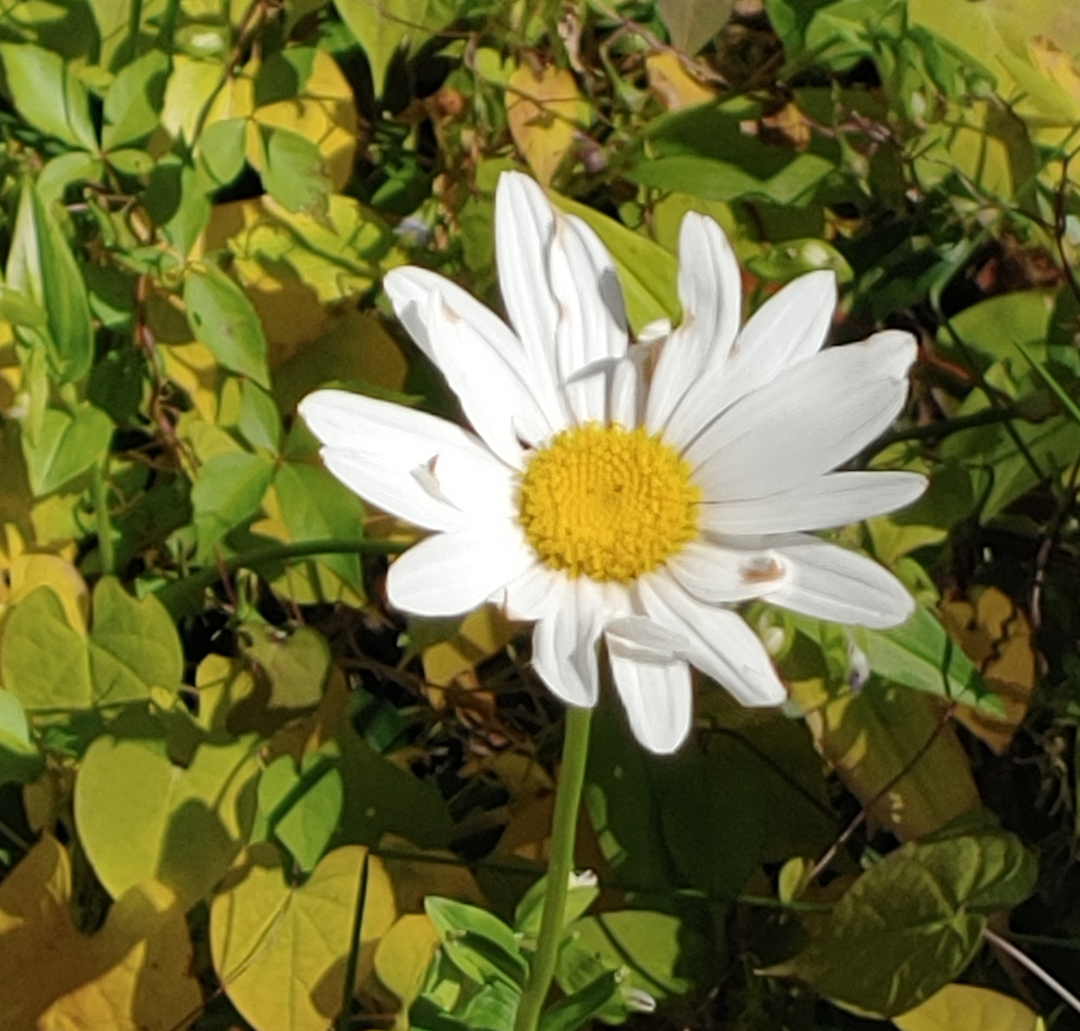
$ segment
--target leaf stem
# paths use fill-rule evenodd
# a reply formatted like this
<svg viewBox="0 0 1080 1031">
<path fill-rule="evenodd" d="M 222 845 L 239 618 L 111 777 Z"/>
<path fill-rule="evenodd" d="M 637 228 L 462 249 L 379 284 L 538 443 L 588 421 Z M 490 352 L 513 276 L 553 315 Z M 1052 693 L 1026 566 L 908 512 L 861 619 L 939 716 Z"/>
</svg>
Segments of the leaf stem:
<svg viewBox="0 0 1080 1031">
<path fill-rule="evenodd" d="M 108 507 L 108 486 L 106 480 L 105 462 L 107 458 L 93 465 L 92 480 L 93 500 L 97 525 L 98 546 L 102 573 L 110 576 L 115 573 L 115 553 Z"/>
<path fill-rule="evenodd" d="M 566 900 L 572 872 L 578 816 L 586 768 L 592 710 L 570 706 L 568 710 L 562 763 L 556 795 L 550 859 L 548 866 L 548 880 L 536 950 L 515 1020 L 515 1031 L 536 1031 L 543 1006 L 551 986 L 559 948 L 562 939 Z"/>
<path fill-rule="evenodd" d="M 201 593 L 221 580 L 243 568 L 254 569 L 264 565 L 327 554 L 344 553 L 373 554 L 397 554 L 409 546 L 403 542 L 358 538 L 329 538 L 312 541 L 271 545 L 235 555 L 215 565 L 205 567 L 187 577 L 167 584 L 157 592 L 157 597 L 174 613 L 192 598 L 198 598 Z"/>
</svg>

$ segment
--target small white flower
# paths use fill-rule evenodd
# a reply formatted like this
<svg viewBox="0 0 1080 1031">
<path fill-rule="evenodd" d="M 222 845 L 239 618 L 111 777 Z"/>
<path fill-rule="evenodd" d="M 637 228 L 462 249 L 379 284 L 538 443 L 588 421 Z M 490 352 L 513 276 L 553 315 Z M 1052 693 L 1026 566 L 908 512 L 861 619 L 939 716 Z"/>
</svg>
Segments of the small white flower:
<svg viewBox="0 0 1080 1031">
<path fill-rule="evenodd" d="M 375 505 L 433 533 L 395 561 L 388 576 L 389 599 L 403 611 L 436 618 L 465 613 L 487 600 L 502 604 L 512 617 L 535 621 L 532 662 L 546 685 L 568 705 L 594 706 L 599 689 L 598 644 L 603 637 L 617 688 L 637 739 L 655 753 L 671 753 L 684 741 L 692 725 L 691 663 L 748 705 L 779 705 L 786 693 L 759 638 L 730 606 L 754 598 L 822 619 L 881 628 L 901 623 L 913 610 L 913 599 L 893 576 L 867 557 L 802 532 L 845 524 L 907 505 L 924 490 L 924 478 L 905 472 L 831 472 L 877 438 L 903 408 L 916 345 L 909 334 L 886 330 L 861 343 L 822 350 L 836 302 L 834 275 L 823 270 L 796 279 L 763 305 L 740 331 L 740 272 L 727 238 L 712 219 L 689 213 L 681 226 L 678 288 L 684 319 L 661 343 L 650 374 L 628 335 L 622 292 L 611 257 L 582 220 L 556 212 L 538 186 L 521 174 L 504 174 L 497 190 L 496 239 L 499 280 L 511 328 L 469 294 L 436 273 L 413 267 L 391 270 L 384 283 L 400 319 L 455 392 L 474 431 L 406 407 L 336 390 L 321 390 L 304 399 L 299 410 L 322 444 L 325 464 L 344 483 Z"/>
</svg>

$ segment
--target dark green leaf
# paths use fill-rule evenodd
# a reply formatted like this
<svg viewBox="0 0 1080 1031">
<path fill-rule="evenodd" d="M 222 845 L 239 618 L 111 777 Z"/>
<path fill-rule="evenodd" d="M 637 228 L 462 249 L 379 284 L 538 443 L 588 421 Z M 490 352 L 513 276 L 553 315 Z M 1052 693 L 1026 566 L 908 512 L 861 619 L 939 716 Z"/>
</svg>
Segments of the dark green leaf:
<svg viewBox="0 0 1080 1031">
<path fill-rule="evenodd" d="M 208 348 L 217 360 L 228 369 L 249 376 L 260 386 L 269 389 L 269 375 L 267 367 L 267 343 L 259 317 L 252 303 L 237 284 L 217 267 L 208 264 L 202 271 L 192 270 L 185 280 L 184 301 L 195 337 Z"/>
<path fill-rule="evenodd" d="M 906 844 L 870 868 L 843 897 L 807 950 L 768 972 L 800 978 L 822 994 L 863 1011 L 888 1017 L 909 1010 L 960 975 L 980 947 L 989 913 L 1017 905 L 1033 891 L 1037 871 L 1033 857 L 1015 836 L 1002 832 L 982 832 Z"/>
</svg>

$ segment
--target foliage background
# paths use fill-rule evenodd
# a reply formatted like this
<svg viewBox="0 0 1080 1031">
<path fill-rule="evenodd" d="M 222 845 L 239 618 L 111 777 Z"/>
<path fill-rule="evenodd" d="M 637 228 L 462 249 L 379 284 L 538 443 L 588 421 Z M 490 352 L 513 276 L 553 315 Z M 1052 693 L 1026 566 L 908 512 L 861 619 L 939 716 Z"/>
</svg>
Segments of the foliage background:
<svg viewBox="0 0 1080 1031">
<path fill-rule="evenodd" d="M 680 215 L 700 209 L 725 226 L 745 267 L 747 311 L 804 270 L 833 268 L 843 287 L 836 342 L 888 325 L 915 332 L 922 344 L 907 418 L 859 464 L 926 471 L 932 488 L 914 508 L 836 534 L 891 566 L 921 601 L 918 617 L 895 633 L 848 632 L 758 606 L 749 612 L 792 688 L 784 712 L 743 712 L 703 682 L 695 742 L 673 762 L 644 757 L 606 706 L 595 726 L 578 858 L 600 881 L 578 891 L 557 978 L 577 1002 L 547 1025 L 573 1027 L 595 1017 L 642 1027 L 856 1029 L 1020 1031 L 1080 1026 L 1076 1013 L 1021 961 L 1080 984 L 1075 732 L 1080 687 L 1077 522 L 1080 427 L 1077 134 L 1080 117 L 1080 15 L 1050 0 L 656 0 L 336 0 L 6 0 L 0 7 L 0 968 L 3 1028 L 288 1029 L 505 1027 L 536 923 L 561 716 L 528 668 L 527 637 L 489 610 L 450 624 L 406 619 L 386 607 L 381 576 L 411 531 L 366 508 L 322 470 L 294 405 L 309 389 L 333 383 L 455 416 L 451 397 L 390 317 L 379 279 L 394 264 L 420 262 L 458 280 L 496 307 L 491 200 L 499 171 L 524 167 L 598 231 L 618 260 L 635 328 L 678 314 L 674 250 Z M 635 1015 L 635 989 L 660 1001 L 656 1015 Z"/>
</svg>

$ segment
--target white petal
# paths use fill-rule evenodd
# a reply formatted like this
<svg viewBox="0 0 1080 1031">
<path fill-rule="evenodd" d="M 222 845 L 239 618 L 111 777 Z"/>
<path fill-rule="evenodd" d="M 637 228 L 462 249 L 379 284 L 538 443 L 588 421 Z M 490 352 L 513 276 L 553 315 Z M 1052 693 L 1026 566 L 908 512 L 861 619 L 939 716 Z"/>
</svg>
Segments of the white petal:
<svg viewBox="0 0 1080 1031">
<path fill-rule="evenodd" d="M 707 497 L 699 510 L 700 526 L 703 531 L 722 534 L 765 534 L 838 527 L 901 508 L 915 501 L 926 489 L 928 482 L 924 476 L 906 472 L 834 472 L 789 490 L 760 498 L 726 501 L 721 497 L 715 500 Z M 714 484 L 721 491 L 722 484 Z"/>
<path fill-rule="evenodd" d="M 554 234 L 548 254 L 550 283 L 558 308 L 558 320 L 556 329 L 557 369 L 572 411 L 580 423 L 607 419 L 608 378 L 613 364 L 625 356 L 628 342 L 623 297 L 612 260 L 590 228 L 578 220 L 557 213 Z M 587 371 L 602 372 L 604 375 L 581 375 Z"/>
<path fill-rule="evenodd" d="M 740 616 L 732 611 L 703 603 L 691 597 L 662 571 L 638 580 L 638 598 L 650 616 L 688 641 L 686 655 L 695 666 L 722 685 L 742 704 L 750 706 L 767 706 L 783 704 L 786 692 L 761 641 Z"/>
<path fill-rule="evenodd" d="M 738 331 L 741 307 L 741 276 L 736 257 L 722 229 L 710 218 L 691 212 L 684 217 L 680 228 L 678 290 L 683 313 L 682 323 L 662 348 L 654 374 L 647 406 L 646 424 L 651 434 L 661 432 L 684 393 L 701 377 L 707 366 L 721 366 L 725 361 Z"/>
<path fill-rule="evenodd" d="M 898 579 L 876 562 L 864 555 L 811 536 L 791 535 L 773 539 L 775 550 L 790 574 L 767 599 L 771 603 L 814 617 L 839 623 L 860 625 L 872 628 L 888 628 L 904 622 L 915 611 L 914 599 Z"/>
<path fill-rule="evenodd" d="M 713 363 L 689 390 L 671 418 L 666 435 L 678 447 L 685 447 L 722 411 L 753 390 L 771 382 L 784 371 L 806 360 L 820 350 L 826 338 L 836 303 L 835 277 L 830 271 L 815 271 L 796 279 L 763 304 L 739 334 L 724 363 Z"/>
<path fill-rule="evenodd" d="M 763 497 L 799 486 L 845 462 L 883 432 L 902 409 L 908 392 L 907 371 L 916 356 L 915 340 L 907 333 L 886 330 L 861 343 L 830 349 L 780 374 L 772 382 L 741 399 L 709 426 L 686 452 L 695 480 L 710 498 L 742 499 Z"/>
<path fill-rule="evenodd" d="M 531 621 L 540 619 L 554 612 L 559 606 L 569 588 L 569 582 L 564 573 L 553 570 L 541 563 L 535 563 L 508 584 L 501 602 L 509 619 Z"/>
<path fill-rule="evenodd" d="M 625 429 L 635 429 L 641 422 L 641 402 L 643 383 L 641 367 L 635 351 L 617 363 L 613 370 L 610 397 L 610 406 L 607 422 L 621 425 Z"/>
<path fill-rule="evenodd" d="M 555 212 L 541 188 L 526 175 L 506 171 L 499 178 L 496 191 L 495 217 L 496 257 L 500 290 L 510 321 L 523 345 L 534 382 L 535 392 L 549 416 L 562 405 L 561 394 L 557 387 L 555 348 L 559 312 L 549 279 L 547 256 L 555 230 Z"/>
<path fill-rule="evenodd" d="M 629 657 L 638 657 L 645 659 L 658 653 L 668 656 L 683 656 L 688 642 L 680 635 L 673 632 L 644 615 L 630 615 L 609 621 L 604 629 L 609 646 L 614 642 L 623 654 Z"/>
<path fill-rule="evenodd" d="M 767 596 L 777 590 L 785 574 L 785 570 L 767 544 L 760 546 L 755 542 L 721 542 L 698 540 L 688 543 L 665 564 L 670 575 L 690 593 L 703 601 L 714 603 L 732 603 Z"/>
<path fill-rule="evenodd" d="M 512 490 L 511 472 L 476 437 L 451 422 L 403 406 L 339 390 L 319 390 L 303 399 L 298 411 L 324 447 L 321 453 L 327 468 L 347 486 L 379 508 L 427 529 L 452 530 L 476 522 L 473 513 L 485 514 L 486 505 L 498 504 L 497 512 L 504 511 Z M 441 463 L 450 473 L 440 497 L 415 471 L 426 467 L 438 480 Z"/>
<path fill-rule="evenodd" d="M 387 582 L 388 599 L 394 607 L 416 615 L 434 617 L 452 616 L 467 613 L 488 599 L 535 561 L 516 524 L 505 522 L 480 525 L 436 535 L 419 542 L 398 558 L 390 567 Z"/>
<path fill-rule="evenodd" d="M 685 742 L 693 725 L 693 693 L 689 667 L 685 660 L 667 654 L 654 652 L 644 655 L 641 649 L 625 650 L 617 637 L 607 634 L 608 650 L 615 686 L 625 709 L 635 738 L 646 748 L 656 754 L 672 754 Z"/>
<path fill-rule="evenodd" d="M 595 705 L 598 695 L 599 675 L 597 653 L 597 645 L 605 620 L 625 614 L 628 609 L 628 599 L 620 605 L 619 592 L 583 577 L 566 581 L 568 589 L 562 592 L 562 604 L 536 622 L 533 638 L 533 664 L 538 674 L 553 693 L 567 704 L 588 707 Z"/>
<path fill-rule="evenodd" d="M 553 428 L 542 411 L 528 383 L 514 366 L 435 290 L 431 292 L 425 321 L 429 329 L 436 361 L 451 388 L 460 399 L 464 412 L 476 431 L 496 454 L 510 465 L 521 466 L 524 451 L 518 438 L 533 446 L 551 438 Z"/>
<path fill-rule="evenodd" d="M 524 379 L 528 374 L 528 365 L 522 344 L 506 324 L 492 311 L 450 280 L 430 270 L 412 266 L 391 269 L 384 278 L 383 285 L 393 305 L 398 318 L 427 357 L 435 364 L 439 363 L 426 320 L 433 293 L 439 293 L 450 308 L 471 325 L 474 331 Z"/>
</svg>

